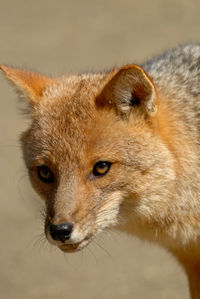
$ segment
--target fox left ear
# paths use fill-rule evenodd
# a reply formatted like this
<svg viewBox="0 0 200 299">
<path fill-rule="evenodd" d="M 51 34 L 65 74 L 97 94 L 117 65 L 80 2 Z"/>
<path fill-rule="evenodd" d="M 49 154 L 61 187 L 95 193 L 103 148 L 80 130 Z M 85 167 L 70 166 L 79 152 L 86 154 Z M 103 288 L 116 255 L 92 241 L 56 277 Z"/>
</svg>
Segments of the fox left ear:
<svg viewBox="0 0 200 299">
<path fill-rule="evenodd" d="M 106 85 L 101 93 L 96 100 L 96 105 L 102 107 L 107 106 L 116 108 L 119 112 L 123 114 L 127 114 L 133 107 L 137 107 L 144 111 L 147 115 L 153 115 L 157 112 L 156 101 L 156 91 L 153 82 L 143 69 L 136 65 L 128 65 L 119 70 L 110 81 Z"/>
<path fill-rule="evenodd" d="M 16 88 L 24 94 L 26 95 L 29 100 L 31 104 L 35 105 L 35 104 L 39 103 L 42 98 L 43 93 L 47 86 L 53 83 L 53 79 L 44 76 L 37 73 L 25 70 L 13 68 L 8 66 L 2 65 L 0 65 L 0 69 Z"/>
</svg>

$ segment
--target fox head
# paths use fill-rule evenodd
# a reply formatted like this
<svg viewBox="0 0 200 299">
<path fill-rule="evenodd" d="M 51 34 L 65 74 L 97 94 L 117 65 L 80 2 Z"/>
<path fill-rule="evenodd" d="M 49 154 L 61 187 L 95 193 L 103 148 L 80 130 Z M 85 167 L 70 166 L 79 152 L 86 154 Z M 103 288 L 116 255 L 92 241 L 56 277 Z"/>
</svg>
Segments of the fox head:
<svg viewBox="0 0 200 299">
<path fill-rule="evenodd" d="M 161 121 L 159 115 L 164 108 L 159 105 L 159 96 L 151 79 L 140 66 L 131 65 L 104 73 L 73 75 L 68 75 L 57 79 L 46 77 L 36 73 L 1 65 L 0 67 L 6 76 L 27 99 L 31 121 L 31 126 L 21 137 L 21 141 L 24 159 L 33 187 L 45 201 L 46 207 L 45 233 L 48 240 L 65 252 L 71 252 L 79 250 L 86 246 L 95 236 L 99 232 L 106 228 L 113 227 L 132 232 L 142 237 L 155 238 L 155 232 L 161 231 L 166 223 L 170 223 L 169 203 L 174 185 L 175 171 L 174 161 L 172 152 L 167 145 L 168 132 L 160 133 Z"/>
</svg>

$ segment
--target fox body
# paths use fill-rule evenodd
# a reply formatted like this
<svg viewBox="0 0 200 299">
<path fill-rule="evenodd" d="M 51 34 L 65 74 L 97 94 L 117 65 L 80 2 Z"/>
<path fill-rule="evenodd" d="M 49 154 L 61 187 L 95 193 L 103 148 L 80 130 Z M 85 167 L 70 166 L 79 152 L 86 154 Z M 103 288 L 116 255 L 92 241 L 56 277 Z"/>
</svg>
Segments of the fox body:
<svg viewBox="0 0 200 299">
<path fill-rule="evenodd" d="M 83 248 L 103 229 L 111 227 L 136 235 L 140 238 L 158 243 L 166 248 L 176 256 L 185 269 L 189 279 L 192 298 L 200 298 L 200 147 L 199 143 L 200 123 L 200 45 L 188 44 L 169 51 L 140 66 L 131 65 L 105 72 L 92 74 L 68 75 L 55 79 L 43 76 L 39 74 L 2 65 L 0 67 L 7 77 L 28 99 L 28 114 L 32 121 L 30 128 L 22 135 L 21 140 L 24 158 L 33 187 L 45 199 L 46 207 L 45 233 L 50 242 L 66 252 L 73 252 Z"/>
</svg>

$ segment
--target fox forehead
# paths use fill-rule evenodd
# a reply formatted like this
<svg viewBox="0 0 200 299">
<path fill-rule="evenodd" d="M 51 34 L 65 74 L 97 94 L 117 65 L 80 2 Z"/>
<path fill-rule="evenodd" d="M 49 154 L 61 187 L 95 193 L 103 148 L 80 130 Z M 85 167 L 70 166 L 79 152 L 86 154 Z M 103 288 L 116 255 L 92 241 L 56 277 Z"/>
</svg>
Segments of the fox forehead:
<svg viewBox="0 0 200 299">
<path fill-rule="evenodd" d="M 33 116 L 33 120 L 35 120 L 37 124 L 34 129 L 39 128 L 45 135 L 54 137 L 57 139 L 60 135 L 62 139 L 64 134 L 68 138 L 74 139 L 78 138 L 80 142 L 82 137 L 84 137 L 89 128 L 93 128 L 93 132 L 99 121 L 99 115 L 96 108 L 95 99 L 101 92 L 105 85 L 113 75 L 114 71 L 106 74 L 93 74 L 73 75 L 65 76 L 62 78 L 57 80 L 43 91 L 43 100 L 38 105 L 34 107 Z M 102 119 L 101 123 L 103 123 Z"/>
<path fill-rule="evenodd" d="M 93 163 L 100 158 L 114 158 L 115 154 L 119 154 L 120 143 L 126 140 L 130 134 L 128 126 L 121 122 L 111 110 L 110 112 L 96 110 L 92 104 L 77 106 L 74 99 L 74 105 L 70 107 L 64 104 L 61 110 L 58 104 L 53 106 L 50 110 L 46 110 L 42 115 L 35 119 L 31 128 L 25 135 L 28 137 L 23 140 L 26 142 L 31 142 L 32 146 L 30 155 L 33 159 L 38 158 L 42 158 L 55 157 L 56 163 L 60 160 L 61 165 L 68 160 L 72 163 L 75 161 L 76 163 L 81 160 L 89 160 Z M 36 146 L 34 151 L 34 145 Z"/>
<path fill-rule="evenodd" d="M 43 91 L 43 94 L 44 98 L 51 99 L 49 100 L 61 98 L 63 97 L 68 99 L 72 98 L 77 95 L 78 96 L 82 95 L 82 97 L 86 96 L 87 97 L 93 97 L 99 93 L 105 85 L 114 75 L 117 71 L 117 69 L 112 70 L 112 71 L 104 73 L 93 73 L 95 74 L 90 73 L 75 75 L 66 75 L 59 79 L 49 86 Z"/>
<path fill-rule="evenodd" d="M 109 152 L 109 142 L 111 147 L 110 135 L 114 140 L 117 130 L 111 127 L 116 123 L 116 127 L 120 121 L 113 111 L 104 111 L 96 108 L 95 99 L 113 74 L 112 72 L 107 74 L 88 74 L 73 76 L 67 76 L 56 82 L 44 91 L 44 100 L 39 103 L 34 109 L 33 116 L 33 122 L 30 130 L 27 131 L 22 138 L 22 142 L 26 143 L 31 141 L 32 145 L 31 153 L 25 156 L 32 157 L 31 160 L 43 158 L 55 157 L 56 163 L 59 158 L 61 164 L 67 159 L 71 162 L 83 160 L 88 157 L 94 162 L 98 157 L 105 155 Z M 102 144 L 107 140 L 106 145 Z"/>
</svg>

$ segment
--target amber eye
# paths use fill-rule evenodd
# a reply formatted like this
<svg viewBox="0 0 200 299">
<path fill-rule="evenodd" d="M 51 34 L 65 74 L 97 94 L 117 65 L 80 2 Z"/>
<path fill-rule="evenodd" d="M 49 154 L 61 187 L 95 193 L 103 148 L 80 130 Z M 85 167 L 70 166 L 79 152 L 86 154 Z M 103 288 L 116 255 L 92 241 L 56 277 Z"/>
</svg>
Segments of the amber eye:
<svg viewBox="0 0 200 299">
<path fill-rule="evenodd" d="M 96 176 L 102 176 L 108 173 L 108 172 L 110 168 L 112 163 L 107 161 L 101 161 L 97 162 L 94 166 L 93 171 L 93 175 Z"/>
<path fill-rule="evenodd" d="M 42 166 L 38 166 L 37 169 L 39 179 L 43 182 L 47 184 L 53 183 L 54 181 L 54 175 L 53 173 L 48 166 L 44 165 L 40 165 Z"/>
</svg>

